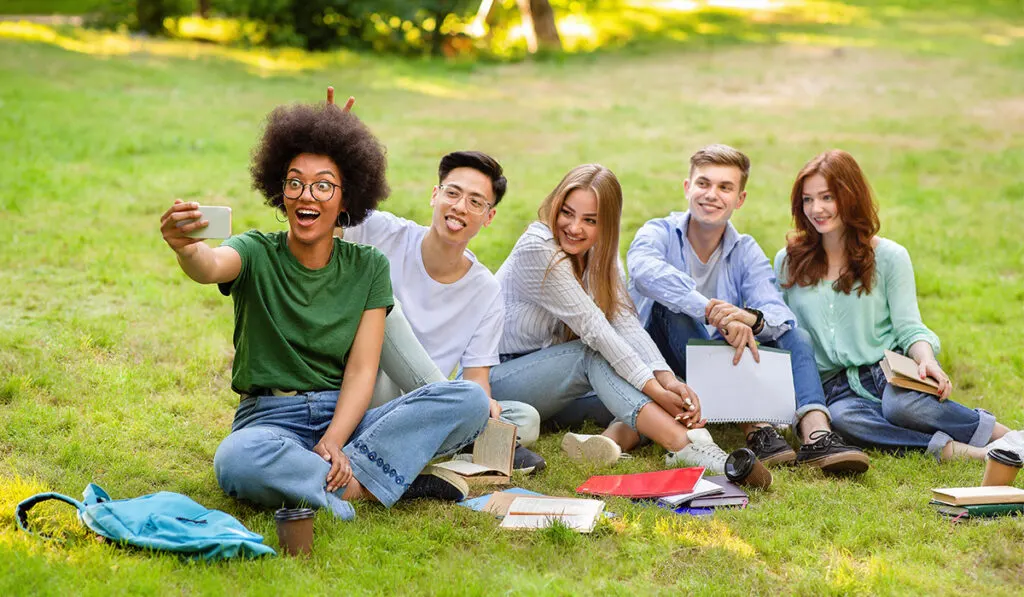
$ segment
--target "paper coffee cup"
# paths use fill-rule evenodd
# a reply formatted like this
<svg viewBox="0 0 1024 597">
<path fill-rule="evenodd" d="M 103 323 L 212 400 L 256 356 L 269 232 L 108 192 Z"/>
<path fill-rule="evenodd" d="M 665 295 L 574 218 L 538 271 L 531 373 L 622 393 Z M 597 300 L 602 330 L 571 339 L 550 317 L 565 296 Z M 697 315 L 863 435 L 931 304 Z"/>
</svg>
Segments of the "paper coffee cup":
<svg viewBox="0 0 1024 597">
<path fill-rule="evenodd" d="M 299 556 L 308 554 L 312 551 L 314 510 L 307 508 L 299 508 L 293 509 L 283 508 L 275 511 L 275 518 L 280 548 L 288 555 Z"/>
<path fill-rule="evenodd" d="M 989 451 L 986 461 L 986 466 L 981 486 L 1011 486 L 1024 463 L 1018 454 L 1012 451 L 1003 449 L 994 449 Z"/>
<path fill-rule="evenodd" d="M 771 472 L 759 461 L 754 453 L 749 448 L 742 448 L 730 453 L 725 465 L 725 471 L 727 478 L 731 481 L 739 484 L 766 490 L 771 486 L 773 479 Z"/>
</svg>

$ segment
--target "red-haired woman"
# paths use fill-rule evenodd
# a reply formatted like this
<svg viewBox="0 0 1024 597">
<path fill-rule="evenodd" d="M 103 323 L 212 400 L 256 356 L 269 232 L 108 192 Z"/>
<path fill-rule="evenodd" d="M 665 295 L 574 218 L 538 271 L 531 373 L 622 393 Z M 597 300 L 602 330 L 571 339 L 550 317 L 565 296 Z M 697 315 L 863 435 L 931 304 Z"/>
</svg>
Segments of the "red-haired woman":
<svg viewBox="0 0 1024 597">
<path fill-rule="evenodd" d="M 969 408 L 948 399 L 953 386 L 934 356 L 939 350 L 939 338 L 922 323 L 917 302 L 914 274 L 908 251 L 896 242 L 877 236 L 879 221 L 870 186 L 855 159 L 843 150 L 832 150 L 816 156 L 799 173 L 792 189 L 791 206 L 795 229 L 774 262 L 785 300 L 814 341 L 815 354 L 834 428 L 846 438 L 859 445 L 896 451 L 923 450 L 941 460 L 957 457 L 984 458 L 986 444 L 1009 431 L 986 410 Z M 930 377 L 938 381 L 939 397 L 889 385 L 879 365 L 885 350 L 901 351 L 916 361 L 921 378 Z"/>
</svg>

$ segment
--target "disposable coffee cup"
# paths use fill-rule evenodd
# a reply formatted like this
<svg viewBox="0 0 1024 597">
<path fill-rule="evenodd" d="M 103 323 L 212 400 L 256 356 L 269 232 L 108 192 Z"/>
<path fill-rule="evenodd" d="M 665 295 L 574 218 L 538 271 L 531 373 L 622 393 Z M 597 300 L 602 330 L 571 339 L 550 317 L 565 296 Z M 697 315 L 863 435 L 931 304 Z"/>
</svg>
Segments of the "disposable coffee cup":
<svg viewBox="0 0 1024 597">
<path fill-rule="evenodd" d="M 772 483 L 773 479 L 770 471 L 761 463 L 753 452 L 747 448 L 740 448 L 729 455 L 725 465 L 725 473 L 728 479 L 735 483 L 760 489 L 768 489 Z"/>
<path fill-rule="evenodd" d="M 275 512 L 275 517 L 278 538 L 281 549 L 288 555 L 297 556 L 303 556 L 308 554 L 312 551 L 314 510 L 307 508 L 282 508 Z"/>
<path fill-rule="evenodd" d="M 982 486 L 1007 486 L 1012 485 L 1018 473 L 1024 464 L 1020 456 L 1013 451 L 1002 449 L 993 449 L 988 452 Z"/>
</svg>

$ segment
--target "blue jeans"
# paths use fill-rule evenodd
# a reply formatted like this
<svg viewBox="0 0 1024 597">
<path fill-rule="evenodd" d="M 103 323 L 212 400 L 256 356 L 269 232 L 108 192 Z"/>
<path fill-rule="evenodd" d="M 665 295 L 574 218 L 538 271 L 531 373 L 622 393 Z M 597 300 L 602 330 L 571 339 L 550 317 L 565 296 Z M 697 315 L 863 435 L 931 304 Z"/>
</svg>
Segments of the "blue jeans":
<svg viewBox="0 0 1024 597">
<path fill-rule="evenodd" d="M 338 391 L 304 392 L 293 396 L 254 396 L 243 399 L 238 406 L 230 435 L 219 445 L 214 458 L 215 474 L 221 487 L 228 495 L 269 507 L 302 505 L 315 508 L 326 508 L 344 521 L 354 517 L 353 507 L 341 498 L 344 488 L 326 492 L 326 476 L 331 466 L 312 450 L 327 429 L 333 417 L 338 397 Z M 471 443 L 483 429 L 489 414 L 489 401 L 484 391 L 476 383 L 455 381 L 431 384 L 379 407 L 368 410 L 342 450 L 349 460 L 355 479 L 384 505 L 390 507 L 396 502 L 427 463 L 436 456 L 454 452 Z"/>
<path fill-rule="evenodd" d="M 790 354 L 796 404 L 794 429 L 806 413 L 816 409 L 831 419 L 830 409 L 827 405 L 814 356 L 812 340 L 807 332 L 797 327 L 782 334 L 776 341 L 763 342 L 763 346 L 787 350 Z M 685 377 L 686 367 L 686 346 L 690 339 L 710 340 L 706 326 L 687 315 L 672 312 L 656 301 L 652 309 L 651 319 L 646 328 L 673 371 L 681 377 Z"/>
<path fill-rule="evenodd" d="M 407 393 L 431 383 L 448 380 L 431 358 L 417 338 L 397 299 L 391 313 L 387 316 L 378 374 L 371 403 L 372 408 L 381 406 Z M 502 411 L 500 420 L 517 426 L 517 439 L 524 446 L 532 445 L 538 439 L 540 423 L 539 417 L 534 409 L 526 404 L 514 401 L 499 401 Z"/>
<path fill-rule="evenodd" d="M 863 447 L 873 447 L 898 452 L 908 449 L 925 451 L 938 459 L 942 449 L 951 440 L 976 446 L 984 446 L 990 441 L 996 418 L 984 409 L 971 409 L 951 400 L 939 401 L 935 396 L 889 385 L 879 365 L 860 367 L 860 382 L 864 389 L 880 400 L 870 400 L 859 396 L 851 389 L 845 371 L 827 380 L 823 386 L 833 418 L 833 427 L 847 440 Z"/>
<path fill-rule="evenodd" d="M 549 419 L 582 397 L 594 393 L 612 415 L 635 429 L 637 413 L 651 401 L 645 395 L 619 376 L 604 357 L 578 340 L 538 350 L 534 352 L 512 358 L 504 357 L 503 362 L 491 369 L 490 378 L 492 397 L 497 400 L 516 400 L 530 405 L 536 409 L 542 421 Z"/>
</svg>

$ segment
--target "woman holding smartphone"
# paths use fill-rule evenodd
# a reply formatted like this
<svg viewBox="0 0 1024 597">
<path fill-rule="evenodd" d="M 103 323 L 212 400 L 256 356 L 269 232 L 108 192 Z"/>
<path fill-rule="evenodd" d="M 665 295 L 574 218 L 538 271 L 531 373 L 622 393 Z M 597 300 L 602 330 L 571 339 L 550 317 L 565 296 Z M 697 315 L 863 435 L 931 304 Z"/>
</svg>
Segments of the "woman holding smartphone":
<svg viewBox="0 0 1024 597">
<path fill-rule="evenodd" d="M 393 304 L 387 259 L 376 249 L 333 238 L 335 225 L 360 222 L 388 193 L 384 148 L 357 117 L 334 106 L 296 105 L 274 109 L 254 153 L 251 169 L 253 187 L 263 195 L 267 204 L 285 217 L 288 229 L 269 234 L 254 230 L 232 237 L 215 249 L 186 235 L 207 225 L 195 203 L 175 202 L 161 218 L 161 231 L 183 271 L 197 283 L 218 284 L 221 293 L 233 299 L 235 319 L 232 387 L 241 397 L 230 434 L 220 445 L 213 460 L 218 481 L 226 494 L 270 507 L 303 505 L 326 508 L 344 520 L 355 516 L 349 500 L 371 498 L 391 507 L 402 496 L 460 499 L 468 492 L 464 482 L 435 469 L 421 471 L 434 456 L 459 449 L 473 441 L 488 419 L 488 398 L 477 384 L 466 382 L 433 383 L 378 408 L 368 410 L 383 341 L 385 313 Z"/>
<path fill-rule="evenodd" d="M 617 419 L 601 436 L 566 435 L 562 445 L 572 458 L 584 458 L 610 464 L 639 440 L 638 432 L 668 449 L 667 466 L 701 466 L 721 474 L 726 456 L 703 427 L 698 397 L 683 383 L 676 379 L 638 320 L 624 285 L 618 254 L 622 190 L 613 172 L 594 163 L 572 168 L 538 208 L 538 220 L 527 228 L 497 273 L 505 303 L 505 325 L 500 347 L 502 363 L 492 368 L 490 377 L 492 396 L 498 400 L 519 400 L 535 407 L 544 421 L 574 404 L 577 399 L 593 393 Z"/>
<path fill-rule="evenodd" d="M 810 333 L 834 428 L 856 445 L 893 450 L 923 450 L 941 460 L 958 457 L 985 458 L 985 445 L 1009 431 L 984 409 L 972 409 L 950 400 L 953 384 L 935 357 L 940 347 L 938 337 L 922 323 L 918 307 L 913 268 L 907 250 L 896 242 L 877 236 L 880 222 L 870 186 L 855 159 L 843 150 L 832 150 L 814 157 L 798 174 L 791 193 L 791 209 L 795 230 L 775 260 L 778 282 L 801 327 Z M 938 396 L 888 385 L 879 364 L 886 350 L 901 351 L 916 362 L 918 375 L 938 381 Z"/>
</svg>

